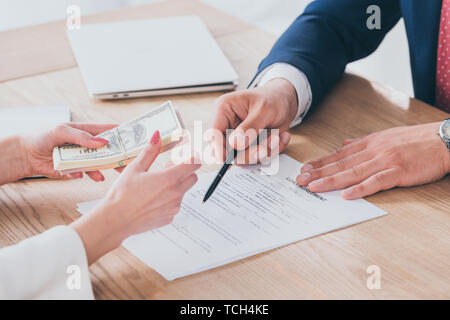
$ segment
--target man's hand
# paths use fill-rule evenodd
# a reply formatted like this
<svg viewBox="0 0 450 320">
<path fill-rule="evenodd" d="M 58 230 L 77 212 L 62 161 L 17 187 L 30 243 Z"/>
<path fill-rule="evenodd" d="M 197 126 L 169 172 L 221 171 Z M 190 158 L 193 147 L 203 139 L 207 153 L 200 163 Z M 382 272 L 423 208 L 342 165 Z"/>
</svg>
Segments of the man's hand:
<svg viewBox="0 0 450 320">
<path fill-rule="evenodd" d="M 252 146 L 247 152 L 246 156 L 247 162 L 255 163 L 259 160 L 258 155 L 264 154 L 269 157 L 275 156 L 273 150 L 283 151 L 289 142 L 290 136 L 287 131 L 297 112 L 298 105 L 295 88 L 286 80 L 279 78 L 267 82 L 264 86 L 226 94 L 219 98 L 215 104 L 215 113 L 212 123 L 212 127 L 220 136 L 211 136 L 213 143 L 216 156 L 219 161 L 223 161 L 225 157 L 226 144 L 225 137 L 226 129 L 236 129 L 229 137 L 228 142 L 233 148 L 240 150 L 247 149 L 249 145 L 254 142 L 256 135 L 249 134 L 249 129 L 254 129 L 258 135 L 260 129 L 279 129 L 280 136 L 268 136 L 267 141 L 260 141 L 260 147 Z M 262 147 L 268 150 L 258 150 Z"/>
<path fill-rule="evenodd" d="M 21 136 L 22 153 L 26 160 L 26 176 L 43 175 L 52 178 L 65 178 L 59 172 L 54 170 L 52 154 L 54 147 L 66 144 L 77 144 L 87 148 L 99 148 L 104 146 L 109 141 L 99 138 L 95 138 L 94 136 L 118 126 L 113 124 L 94 124 L 68 123 L 60 125 L 52 130 L 36 135 L 27 135 Z M 86 173 L 93 181 L 104 181 L 104 176 L 98 171 L 95 171 Z M 84 175 L 80 172 L 68 176 L 74 178 L 80 178 Z"/>
<path fill-rule="evenodd" d="M 394 128 L 371 134 L 367 136 L 350 140 L 344 141 L 343 147 L 331 154 L 306 164 L 302 168 L 297 180 L 298 185 L 307 186 L 313 192 L 324 192 L 343 189 L 342 196 L 346 199 L 356 199 L 398 186 L 411 186 L 424 184 L 441 179 L 450 172 L 450 153 L 438 134 L 440 123 L 432 123 L 422 125 Z"/>
</svg>

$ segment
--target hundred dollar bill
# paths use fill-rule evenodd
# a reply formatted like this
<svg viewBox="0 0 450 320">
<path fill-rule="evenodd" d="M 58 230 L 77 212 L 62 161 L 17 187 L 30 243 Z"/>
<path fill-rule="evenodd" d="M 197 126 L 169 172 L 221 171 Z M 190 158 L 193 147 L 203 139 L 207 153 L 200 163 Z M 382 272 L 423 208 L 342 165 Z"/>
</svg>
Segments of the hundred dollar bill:
<svg viewBox="0 0 450 320">
<path fill-rule="evenodd" d="M 124 166 L 136 157 L 149 141 L 151 137 L 156 130 L 160 131 L 162 143 L 162 151 L 167 150 L 167 147 L 175 143 L 181 139 L 183 132 L 182 126 L 177 114 L 170 101 L 169 101 L 152 110 L 111 130 L 105 132 L 97 136 L 109 140 L 109 143 L 103 147 L 98 149 L 91 149 L 82 147 L 78 145 L 66 145 L 54 148 L 53 153 L 54 169 L 63 173 L 84 172 Z"/>
</svg>

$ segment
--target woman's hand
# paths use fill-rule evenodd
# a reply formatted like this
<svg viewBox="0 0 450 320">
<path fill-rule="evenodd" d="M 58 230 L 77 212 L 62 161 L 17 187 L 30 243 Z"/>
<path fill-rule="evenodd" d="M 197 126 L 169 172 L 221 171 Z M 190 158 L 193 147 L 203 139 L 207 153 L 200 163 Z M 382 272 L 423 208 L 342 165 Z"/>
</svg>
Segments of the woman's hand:
<svg viewBox="0 0 450 320">
<path fill-rule="evenodd" d="M 24 176 L 44 175 L 50 178 L 80 178 L 84 175 L 81 172 L 72 174 L 69 176 L 62 176 L 59 172 L 54 170 L 52 154 L 54 147 L 66 144 L 77 144 L 87 148 L 91 148 L 96 149 L 104 146 L 109 141 L 94 136 L 118 126 L 113 124 L 94 124 L 72 123 L 66 123 L 58 126 L 52 130 L 36 135 L 27 134 L 21 137 L 21 144 L 23 149 L 22 153 L 25 155 L 27 172 Z M 95 181 L 104 181 L 104 176 L 98 171 L 94 171 L 85 173 Z"/>
<path fill-rule="evenodd" d="M 195 171 L 201 166 L 192 159 L 188 163 L 176 165 L 158 172 L 147 172 L 160 152 L 161 141 L 158 130 L 152 138 L 150 143 L 124 171 L 98 206 L 89 214 L 82 217 L 71 225 L 78 233 L 85 244 L 89 265 L 102 256 L 120 245 L 122 241 L 131 235 L 157 228 L 170 223 L 178 212 L 184 194 L 197 182 Z"/>
<path fill-rule="evenodd" d="M 343 189 L 342 196 L 346 199 L 356 199 L 398 186 L 413 186 L 427 183 L 441 179 L 450 172 L 450 152 L 439 136 L 439 129 L 440 123 L 432 123 L 422 125 L 394 128 L 368 135 L 360 138 L 344 141 L 343 147 L 331 154 L 317 160 L 308 163 L 303 166 L 297 180 L 298 185 L 307 186 L 313 192 L 324 192 Z"/>
</svg>

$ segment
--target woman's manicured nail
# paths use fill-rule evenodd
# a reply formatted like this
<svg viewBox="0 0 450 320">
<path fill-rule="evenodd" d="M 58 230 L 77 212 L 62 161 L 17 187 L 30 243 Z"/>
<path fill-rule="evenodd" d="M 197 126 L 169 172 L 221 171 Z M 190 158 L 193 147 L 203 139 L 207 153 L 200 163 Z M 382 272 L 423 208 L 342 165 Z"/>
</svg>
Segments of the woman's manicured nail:
<svg viewBox="0 0 450 320">
<path fill-rule="evenodd" d="M 313 170 L 313 169 L 312 165 L 308 164 L 304 166 L 303 165 L 302 171 L 304 171 L 304 172 Z"/>
<path fill-rule="evenodd" d="M 283 143 L 284 144 L 288 144 L 290 140 L 290 134 L 286 132 L 281 135 L 281 140 Z"/>
<path fill-rule="evenodd" d="M 308 172 L 304 172 L 306 173 L 302 173 L 300 176 L 300 182 L 304 183 L 308 181 L 311 177 L 311 174 Z"/>
<path fill-rule="evenodd" d="M 99 137 L 93 137 L 92 140 L 97 142 L 105 144 L 109 143 L 109 141 L 103 138 Z"/>
<path fill-rule="evenodd" d="M 160 139 L 160 135 L 159 130 L 156 130 L 153 135 L 150 141 L 151 144 L 155 145 L 159 143 Z"/>
<path fill-rule="evenodd" d="M 321 186 L 322 186 L 323 182 L 323 179 L 317 179 L 319 180 L 312 181 L 308 186 L 309 189 L 313 188 L 317 188 Z"/>
</svg>

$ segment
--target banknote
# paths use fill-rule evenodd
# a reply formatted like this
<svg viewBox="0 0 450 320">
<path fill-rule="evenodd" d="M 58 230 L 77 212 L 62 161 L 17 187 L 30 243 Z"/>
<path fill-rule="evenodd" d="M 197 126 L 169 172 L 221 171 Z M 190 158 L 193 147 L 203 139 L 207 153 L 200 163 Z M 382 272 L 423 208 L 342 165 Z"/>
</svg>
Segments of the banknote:
<svg viewBox="0 0 450 320">
<path fill-rule="evenodd" d="M 98 149 L 91 149 L 82 147 L 78 145 L 67 145 L 56 147 L 53 152 L 54 169 L 62 172 L 93 171 L 98 169 L 124 165 L 130 162 L 129 160 L 137 156 L 139 153 L 149 141 L 156 130 L 160 131 L 161 138 L 163 147 L 181 139 L 183 130 L 180 120 L 171 102 L 169 101 L 144 114 L 113 129 L 103 133 L 97 136 L 104 138 L 110 142 L 103 147 Z"/>
</svg>

